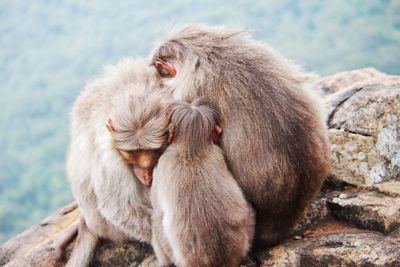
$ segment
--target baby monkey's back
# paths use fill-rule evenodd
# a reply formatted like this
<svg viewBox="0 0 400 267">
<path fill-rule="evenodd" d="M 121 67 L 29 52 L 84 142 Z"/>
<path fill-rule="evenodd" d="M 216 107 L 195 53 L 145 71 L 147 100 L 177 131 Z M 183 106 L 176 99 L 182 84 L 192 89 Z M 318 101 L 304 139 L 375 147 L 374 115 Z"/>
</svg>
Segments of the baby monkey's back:
<svg viewBox="0 0 400 267">
<path fill-rule="evenodd" d="M 160 265 L 167 266 L 174 263 L 178 266 L 238 266 L 242 258 L 246 255 L 253 237 L 254 227 L 254 215 L 252 209 L 245 199 L 240 188 L 227 167 L 222 150 L 216 144 L 222 131 L 218 123 L 218 114 L 204 98 L 199 98 L 190 103 L 178 102 L 171 105 L 170 110 L 169 141 L 170 145 L 160 159 L 154 173 L 153 182 L 151 193 L 154 210 L 153 221 L 153 247 Z"/>
</svg>

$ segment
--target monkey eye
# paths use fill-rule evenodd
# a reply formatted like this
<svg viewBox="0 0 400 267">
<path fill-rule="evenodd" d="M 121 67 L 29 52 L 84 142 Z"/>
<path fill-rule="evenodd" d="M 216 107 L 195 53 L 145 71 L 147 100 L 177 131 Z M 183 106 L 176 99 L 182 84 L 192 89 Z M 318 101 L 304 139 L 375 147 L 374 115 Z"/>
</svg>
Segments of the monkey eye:
<svg viewBox="0 0 400 267">
<path fill-rule="evenodd" d="M 176 70 L 173 65 L 161 59 L 156 59 L 155 61 L 155 65 L 161 77 L 166 78 L 172 78 L 176 76 Z"/>
</svg>

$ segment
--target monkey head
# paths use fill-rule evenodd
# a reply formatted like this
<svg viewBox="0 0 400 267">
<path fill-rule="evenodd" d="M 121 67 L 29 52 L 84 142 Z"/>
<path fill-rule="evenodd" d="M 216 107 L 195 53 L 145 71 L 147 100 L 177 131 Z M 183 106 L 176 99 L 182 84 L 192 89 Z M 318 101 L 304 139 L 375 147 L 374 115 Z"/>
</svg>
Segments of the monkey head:
<svg viewBox="0 0 400 267">
<path fill-rule="evenodd" d="M 152 172 L 159 158 L 167 146 L 167 130 L 168 120 L 166 110 L 167 105 L 163 96 L 157 93 L 148 92 L 145 94 L 136 94 L 123 97 L 118 100 L 113 112 L 106 125 L 107 128 L 111 134 L 113 142 L 115 148 L 126 162 L 127 164 L 131 166 L 137 178 L 145 185 L 150 186 L 152 179 Z"/>
<path fill-rule="evenodd" d="M 222 129 L 219 125 L 219 116 L 217 111 L 211 105 L 206 97 L 195 98 L 191 103 L 183 101 L 179 101 L 169 106 L 168 111 L 169 120 L 170 122 L 168 126 L 168 143 L 180 143 L 187 147 L 188 154 L 196 154 L 212 143 L 217 144 L 219 141 Z"/>
<path fill-rule="evenodd" d="M 243 43 L 243 35 L 247 32 L 243 30 L 237 30 L 216 26 L 212 27 L 196 24 L 176 29 L 162 45 L 153 51 L 152 58 L 152 62 L 158 72 L 159 77 L 163 85 L 168 86 L 172 92 L 175 99 L 185 100 L 189 101 L 204 95 L 208 95 L 206 86 L 212 87 L 221 85 L 221 79 L 227 77 L 231 79 L 238 75 L 233 76 L 229 75 L 229 71 L 237 69 L 248 63 L 246 62 L 241 62 L 242 58 L 238 57 L 237 53 L 238 49 Z M 218 93 L 222 90 L 218 90 L 214 93 Z"/>
</svg>

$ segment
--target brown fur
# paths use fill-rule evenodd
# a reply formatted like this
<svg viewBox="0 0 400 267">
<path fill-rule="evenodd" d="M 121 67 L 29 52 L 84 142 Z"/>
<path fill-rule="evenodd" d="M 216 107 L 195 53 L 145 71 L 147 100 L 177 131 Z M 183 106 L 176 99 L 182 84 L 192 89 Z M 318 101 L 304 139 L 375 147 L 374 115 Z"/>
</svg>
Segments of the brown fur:
<svg viewBox="0 0 400 267">
<path fill-rule="evenodd" d="M 217 112 L 209 107 L 205 99 L 197 99 L 192 104 L 184 103 L 174 104 L 172 108 L 171 121 L 174 128 L 174 140 L 161 157 L 155 170 L 153 184 L 151 190 L 151 199 L 154 210 L 153 219 L 153 236 L 152 243 L 160 266 L 167 266 L 173 263 L 180 267 L 215 266 L 237 266 L 248 251 L 254 231 L 254 217 L 252 209 L 245 199 L 237 183 L 227 168 L 222 150 L 212 142 L 212 134 L 217 121 Z"/>
<path fill-rule="evenodd" d="M 266 46 L 249 38 L 247 32 L 218 27 L 211 27 L 199 25 L 193 25 L 179 29 L 153 52 L 153 62 L 160 61 L 176 68 L 176 76 L 159 75 L 162 84 L 172 92 L 175 98 L 188 101 L 198 96 L 207 96 L 216 107 L 221 116 L 221 123 L 224 133 L 221 140 L 221 146 L 225 153 L 229 169 L 238 182 L 244 193 L 257 211 L 256 237 L 266 245 L 274 244 L 284 238 L 319 189 L 329 170 L 329 146 L 326 129 L 317 99 L 304 87 L 308 76 L 300 72 L 296 66 Z"/>
</svg>

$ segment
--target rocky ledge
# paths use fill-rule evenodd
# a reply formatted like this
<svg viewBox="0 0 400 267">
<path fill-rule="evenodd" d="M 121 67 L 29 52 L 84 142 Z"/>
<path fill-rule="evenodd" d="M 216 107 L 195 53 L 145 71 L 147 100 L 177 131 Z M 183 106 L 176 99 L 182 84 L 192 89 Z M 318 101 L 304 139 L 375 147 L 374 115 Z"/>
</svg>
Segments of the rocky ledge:
<svg viewBox="0 0 400 267">
<path fill-rule="evenodd" d="M 370 68 L 340 73 L 319 79 L 313 86 L 324 94 L 324 98 L 328 111 L 327 119 L 331 144 L 332 172 L 318 195 L 294 230 L 291 238 L 276 246 L 243 261 L 241 266 L 400 266 L 400 103 L 400 77 L 383 74 L 373 69 Z M 0 266 L 58 266 L 54 261 L 55 245 L 62 236 L 79 218 L 79 211 L 75 204 L 70 204 L 48 218 L 5 243 L 0 248 Z M 119 244 L 102 241 L 98 248 L 90 266 L 156 266 L 155 258 L 150 246 L 136 242 Z M 67 251 L 72 250 L 72 244 Z"/>
</svg>

